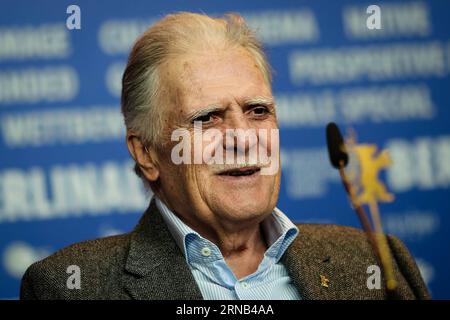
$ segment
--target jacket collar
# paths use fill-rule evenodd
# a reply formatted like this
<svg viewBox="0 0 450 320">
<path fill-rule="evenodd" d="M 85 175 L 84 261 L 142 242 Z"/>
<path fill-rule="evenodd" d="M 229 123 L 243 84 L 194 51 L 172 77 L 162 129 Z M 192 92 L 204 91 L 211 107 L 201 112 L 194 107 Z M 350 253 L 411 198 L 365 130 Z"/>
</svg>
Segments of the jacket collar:
<svg viewBox="0 0 450 320">
<path fill-rule="evenodd" d="M 298 226 L 300 231 L 297 237 L 287 250 L 281 261 L 285 264 L 289 274 L 303 300 L 320 299 L 327 299 L 327 296 L 332 295 L 335 290 L 335 286 L 329 282 L 333 277 L 334 273 L 333 271 L 334 259 L 330 253 L 314 246 L 308 236 L 304 231 L 302 226 Z M 329 280 L 327 284 L 326 278 Z M 321 279 L 321 276 L 326 277 Z"/>
<path fill-rule="evenodd" d="M 131 235 L 129 252 L 126 260 L 125 267 L 126 271 L 123 282 L 126 291 L 135 299 L 182 299 L 195 300 L 202 299 L 202 295 L 188 266 L 182 253 L 174 241 L 161 216 L 157 208 L 154 200 L 152 200 L 148 208 Z"/>
</svg>

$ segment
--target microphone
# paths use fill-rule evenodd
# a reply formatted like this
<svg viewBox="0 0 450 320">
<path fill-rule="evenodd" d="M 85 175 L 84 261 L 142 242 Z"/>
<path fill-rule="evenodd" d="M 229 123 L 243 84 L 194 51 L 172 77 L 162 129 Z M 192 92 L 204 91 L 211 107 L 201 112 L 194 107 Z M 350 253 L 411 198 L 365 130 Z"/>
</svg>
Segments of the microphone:
<svg viewBox="0 0 450 320">
<path fill-rule="evenodd" d="M 339 170 L 341 180 L 348 195 L 351 203 L 351 205 L 357 214 L 364 231 L 373 249 L 377 259 L 380 263 L 386 276 L 386 286 L 389 299 L 395 299 L 396 297 L 394 291 L 396 284 L 387 244 L 383 234 L 379 234 L 378 236 L 383 236 L 383 240 L 379 237 L 375 237 L 375 235 L 368 217 L 364 209 L 356 199 L 356 193 L 347 176 L 344 169 L 348 165 L 349 157 L 345 145 L 344 140 L 337 125 L 331 121 L 326 128 L 326 136 L 329 158 L 333 167 Z M 383 230 L 378 230 L 376 231 L 380 232 Z"/>
<path fill-rule="evenodd" d="M 335 123 L 332 122 L 327 125 L 326 130 L 326 135 L 328 151 L 329 156 L 331 164 L 334 168 L 339 169 L 341 165 L 345 168 L 348 163 L 348 158 L 349 160 L 348 154 L 345 147 L 344 141 L 339 129 Z"/>
</svg>

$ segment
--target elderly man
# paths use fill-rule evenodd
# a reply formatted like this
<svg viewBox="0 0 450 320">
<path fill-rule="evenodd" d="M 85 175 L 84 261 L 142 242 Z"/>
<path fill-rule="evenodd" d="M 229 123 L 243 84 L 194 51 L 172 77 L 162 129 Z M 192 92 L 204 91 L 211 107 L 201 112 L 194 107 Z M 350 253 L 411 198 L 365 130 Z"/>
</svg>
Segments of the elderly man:
<svg viewBox="0 0 450 320">
<path fill-rule="evenodd" d="M 256 147 L 278 156 L 278 143 L 276 109 L 272 93 L 270 67 L 258 42 L 241 17 L 232 14 L 220 19 L 192 13 L 180 13 L 166 16 L 142 35 L 132 49 L 123 78 L 122 109 L 127 129 L 126 139 L 130 153 L 136 162 L 135 170 L 154 195 L 140 222 L 132 233 L 74 244 L 31 266 L 23 277 L 21 295 L 23 299 L 311 299 L 383 299 L 387 297 L 385 286 L 375 288 L 368 286 L 367 268 L 378 263 L 363 232 L 352 228 L 329 225 L 294 225 L 276 206 L 279 192 L 281 171 L 277 165 L 266 171 L 269 162 L 251 161 L 248 153 Z M 390 236 L 388 241 L 393 257 L 397 284 L 396 297 L 406 299 L 426 299 L 429 295 L 413 259 L 400 241 Z M 196 140 L 195 135 L 209 130 L 221 133 L 210 152 L 204 152 L 207 146 L 206 139 Z M 80 281 L 76 287 L 68 286 L 70 275 L 66 273 L 68 266 L 79 267 Z M 256 139 L 246 139 L 237 134 L 228 139 L 230 129 L 254 130 Z M 239 153 L 244 161 L 209 161 L 231 153 L 236 160 Z M 173 134 L 182 131 L 186 148 L 176 149 L 179 143 Z M 272 133 L 271 139 L 264 138 L 259 132 Z M 199 151 L 201 162 L 189 161 L 198 157 Z M 189 160 L 180 162 L 177 156 Z M 277 161 L 277 157 L 271 157 L 271 162 Z"/>
</svg>

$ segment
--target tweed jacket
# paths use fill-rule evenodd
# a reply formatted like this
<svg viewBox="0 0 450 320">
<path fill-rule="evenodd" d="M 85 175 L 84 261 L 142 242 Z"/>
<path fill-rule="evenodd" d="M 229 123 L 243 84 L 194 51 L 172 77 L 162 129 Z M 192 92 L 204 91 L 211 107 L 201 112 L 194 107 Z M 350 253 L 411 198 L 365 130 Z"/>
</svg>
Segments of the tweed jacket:
<svg viewBox="0 0 450 320">
<path fill-rule="evenodd" d="M 181 251 L 173 239 L 153 200 L 150 205 L 133 231 L 126 234 L 82 242 L 67 247 L 42 260 L 31 265 L 23 276 L 20 295 L 21 299 L 176 299 L 197 300 L 204 299 Z M 354 228 L 334 225 L 298 224 L 299 233 L 296 239 L 286 251 L 282 258 L 290 276 L 302 299 L 384 299 L 388 298 L 384 285 L 379 289 L 369 289 L 367 285 L 368 274 L 367 268 L 378 263 L 364 232 Z M 430 296 L 413 259 L 405 246 L 396 237 L 388 236 L 388 243 L 393 257 L 395 273 L 398 284 L 395 294 L 388 296 L 400 299 L 429 299 Z M 80 285 L 79 289 L 67 285 L 70 276 L 67 272 L 67 267 L 77 265 L 80 271 Z M 323 277 L 329 280 L 324 287 Z"/>
</svg>

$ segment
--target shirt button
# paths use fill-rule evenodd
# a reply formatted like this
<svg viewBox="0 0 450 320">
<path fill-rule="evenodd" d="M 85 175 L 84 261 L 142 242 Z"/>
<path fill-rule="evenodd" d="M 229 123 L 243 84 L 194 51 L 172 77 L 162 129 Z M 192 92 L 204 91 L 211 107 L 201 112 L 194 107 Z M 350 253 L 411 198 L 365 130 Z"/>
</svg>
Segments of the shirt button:
<svg viewBox="0 0 450 320">
<path fill-rule="evenodd" d="M 207 247 L 205 247 L 201 249 L 201 254 L 206 257 L 209 257 L 211 254 L 211 250 Z"/>
<path fill-rule="evenodd" d="M 248 289 L 249 288 L 249 284 L 246 282 L 242 282 L 241 285 L 244 289 Z"/>
</svg>

